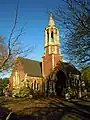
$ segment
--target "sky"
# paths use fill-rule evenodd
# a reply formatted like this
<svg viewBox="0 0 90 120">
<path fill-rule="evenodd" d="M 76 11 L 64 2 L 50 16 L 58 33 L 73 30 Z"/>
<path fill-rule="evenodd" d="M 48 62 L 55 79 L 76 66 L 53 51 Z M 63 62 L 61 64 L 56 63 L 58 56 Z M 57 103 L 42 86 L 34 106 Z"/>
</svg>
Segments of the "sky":
<svg viewBox="0 0 90 120">
<path fill-rule="evenodd" d="M 25 23 L 24 36 L 23 34 L 20 38 L 20 42 L 21 41 L 23 45 L 34 47 L 32 52 L 28 55 L 28 59 L 29 58 L 36 60 L 41 61 L 44 51 L 44 31 L 45 27 L 47 27 L 49 20 L 49 12 L 51 8 L 52 10 L 55 9 L 59 4 L 62 5 L 63 5 L 61 1 L 62 0 L 19 0 L 19 10 L 18 15 L 19 13 L 17 28 L 21 28 Z M 0 0 L 0 35 L 4 36 L 7 39 L 9 37 L 10 31 L 14 22 L 15 12 L 17 4 L 17 0 Z"/>
</svg>

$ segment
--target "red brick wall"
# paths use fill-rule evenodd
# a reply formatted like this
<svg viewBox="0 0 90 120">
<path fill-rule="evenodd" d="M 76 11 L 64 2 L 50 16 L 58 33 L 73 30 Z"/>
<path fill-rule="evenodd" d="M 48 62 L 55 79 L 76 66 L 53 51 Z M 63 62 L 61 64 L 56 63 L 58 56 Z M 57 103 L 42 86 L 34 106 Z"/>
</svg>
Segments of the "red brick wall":
<svg viewBox="0 0 90 120">
<path fill-rule="evenodd" d="M 43 72 L 44 78 L 46 76 L 53 70 L 52 65 L 52 54 L 47 54 L 49 55 L 44 56 L 42 62 L 43 67 L 42 70 L 43 68 Z M 60 59 L 60 54 L 54 54 L 54 67 L 55 67 L 57 63 Z"/>
<path fill-rule="evenodd" d="M 22 65 L 20 61 L 19 60 L 16 64 L 15 62 L 15 65 L 13 69 L 12 73 L 9 80 L 9 90 L 12 92 L 17 91 L 17 93 L 20 89 L 22 81 L 23 81 L 23 85 L 24 84 L 24 80 L 25 76 L 26 73 L 24 73 Z M 44 78 L 38 77 L 27 76 L 27 78 L 32 84 L 35 80 L 38 84 L 39 82 L 40 87 L 41 86 L 44 84 Z M 17 70 L 20 77 L 20 84 L 18 88 L 15 86 L 13 86 L 13 78 L 15 75 L 15 73 Z M 41 87 L 41 91 L 42 93 L 44 89 L 44 88 Z"/>
<path fill-rule="evenodd" d="M 46 54 L 48 55 L 44 56 L 43 61 L 42 65 L 43 63 L 43 70 L 44 76 L 48 75 L 52 69 L 52 55 Z"/>
<path fill-rule="evenodd" d="M 60 54 L 54 54 L 54 59 L 55 63 L 54 61 L 54 66 L 56 66 L 56 65 L 60 59 Z"/>
</svg>

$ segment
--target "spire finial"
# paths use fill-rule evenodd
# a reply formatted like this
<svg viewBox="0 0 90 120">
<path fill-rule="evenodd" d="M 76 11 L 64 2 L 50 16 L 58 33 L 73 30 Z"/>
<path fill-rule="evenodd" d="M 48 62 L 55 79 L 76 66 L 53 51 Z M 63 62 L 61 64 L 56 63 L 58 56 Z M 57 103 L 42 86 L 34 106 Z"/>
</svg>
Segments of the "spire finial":
<svg viewBox="0 0 90 120">
<path fill-rule="evenodd" d="M 55 25 L 53 18 L 52 11 L 52 9 L 50 9 L 50 15 L 49 26 L 51 26 Z"/>
<path fill-rule="evenodd" d="M 50 16 L 52 16 L 52 9 L 50 9 Z"/>
</svg>

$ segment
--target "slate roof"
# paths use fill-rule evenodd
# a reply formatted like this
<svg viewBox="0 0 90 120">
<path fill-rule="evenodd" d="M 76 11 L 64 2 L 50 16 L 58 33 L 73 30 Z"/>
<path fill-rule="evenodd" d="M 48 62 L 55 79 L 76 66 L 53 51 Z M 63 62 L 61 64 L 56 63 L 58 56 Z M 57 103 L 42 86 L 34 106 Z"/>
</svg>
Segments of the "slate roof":
<svg viewBox="0 0 90 120">
<path fill-rule="evenodd" d="M 55 70 L 61 70 L 65 71 L 79 74 L 81 72 L 72 64 L 67 62 L 63 62 L 59 61 L 54 69 Z"/>
<path fill-rule="evenodd" d="M 62 71 L 66 73 L 66 74 L 69 73 L 80 75 L 82 73 L 72 64 L 67 62 L 63 62 L 59 61 L 53 71 L 52 70 L 48 76 L 47 75 L 48 78 L 55 77 L 57 72 L 60 71 Z"/>
<path fill-rule="evenodd" d="M 65 72 L 70 73 L 71 72 L 73 74 L 80 74 L 80 72 L 73 64 L 69 63 L 67 63 L 63 62 L 64 66 L 60 69 L 63 70 Z"/>
<path fill-rule="evenodd" d="M 24 72 L 27 73 L 28 76 L 38 77 L 42 77 L 42 62 L 37 61 L 25 58 L 21 57 L 18 57 L 18 58 L 21 62 Z"/>
</svg>

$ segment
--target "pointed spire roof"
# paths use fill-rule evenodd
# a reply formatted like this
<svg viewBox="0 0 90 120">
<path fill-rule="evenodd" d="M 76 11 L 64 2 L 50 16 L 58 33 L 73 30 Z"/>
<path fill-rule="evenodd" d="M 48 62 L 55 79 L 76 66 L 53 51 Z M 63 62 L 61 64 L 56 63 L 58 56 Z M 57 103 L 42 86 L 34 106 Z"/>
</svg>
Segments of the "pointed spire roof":
<svg viewBox="0 0 90 120">
<path fill-rule="evenodd" d="M 55 25 L 52 13 L 52 10 L 50 10 L 50 17 L 49 22 L 49 26 L 54 26 Z"/>
</svg>

